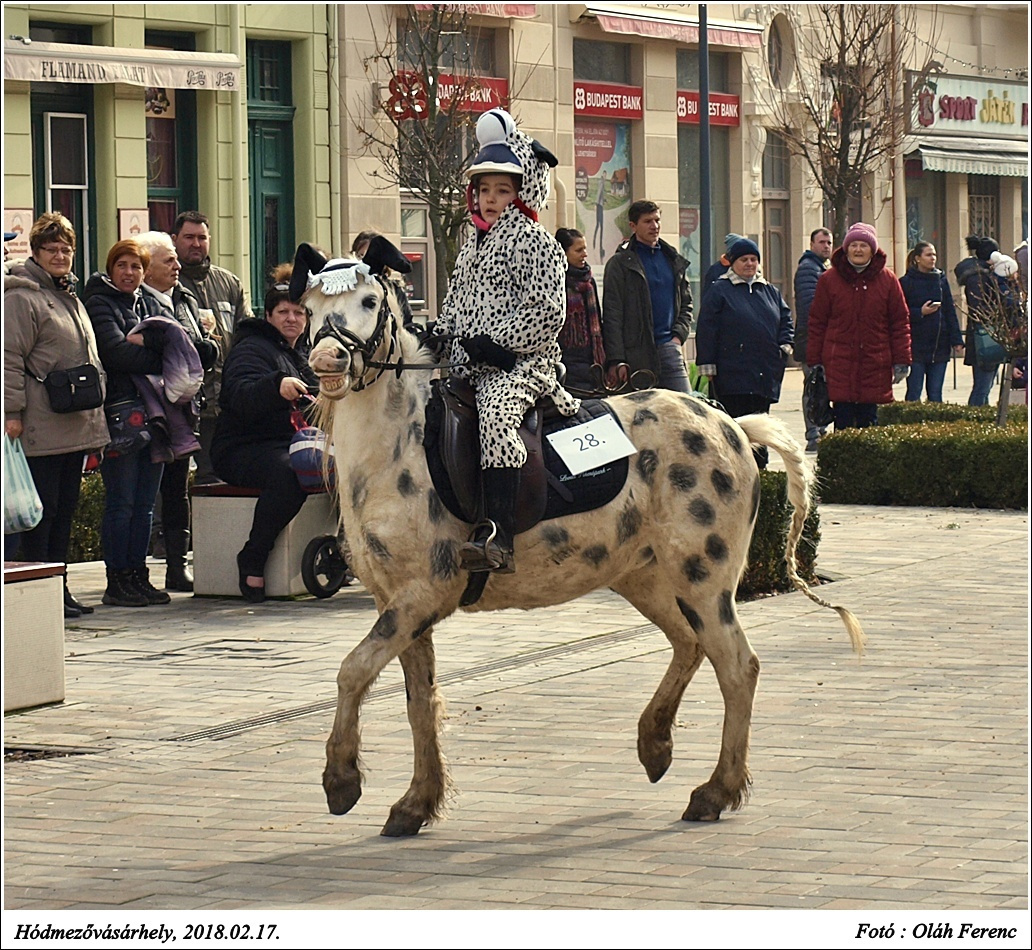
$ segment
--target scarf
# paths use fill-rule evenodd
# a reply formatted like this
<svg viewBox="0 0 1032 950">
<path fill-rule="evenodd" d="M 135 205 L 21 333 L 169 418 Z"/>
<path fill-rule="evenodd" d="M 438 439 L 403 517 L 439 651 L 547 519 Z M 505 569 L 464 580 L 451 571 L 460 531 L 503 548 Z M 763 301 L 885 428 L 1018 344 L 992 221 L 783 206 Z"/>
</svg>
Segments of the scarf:
<svg viewBox="0 0 1032 950">
<path fill-rule="evenodd" d="M 567 348 L 592 349 L 592 362 L 605 367 L 599 305 L 595 285 L 589 265 L 580 268 L 568 267 L 566 279 L 567 318 L 559 337 L 560 347 Z"/>
</svg>

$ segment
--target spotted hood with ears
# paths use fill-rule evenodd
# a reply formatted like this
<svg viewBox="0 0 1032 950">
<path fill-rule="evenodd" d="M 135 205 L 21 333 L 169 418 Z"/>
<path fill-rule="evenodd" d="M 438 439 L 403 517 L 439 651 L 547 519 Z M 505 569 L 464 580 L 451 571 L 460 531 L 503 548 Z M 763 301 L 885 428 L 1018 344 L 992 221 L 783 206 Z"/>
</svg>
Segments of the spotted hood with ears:
<svg viewBox="0 0 1032 950">
<path fill-rule="evenodd" d="M 551 151 L 519 129 L 511 115 L 503 109 L 497 108 L 481 114 L 476 126 L 476 135 L 480 150 L 466 173 L 470 178 L 479 174 L 492 173 L 521 174 L 522 182 L 518 197 L 525 211 L 533 211 L 534 216 L 544 208 L 550 194 L 550 168 L 556 167 L 558 161 Z M 471 188 L 468 193 L 471 210 L 475 199 Z"/>
</svg>

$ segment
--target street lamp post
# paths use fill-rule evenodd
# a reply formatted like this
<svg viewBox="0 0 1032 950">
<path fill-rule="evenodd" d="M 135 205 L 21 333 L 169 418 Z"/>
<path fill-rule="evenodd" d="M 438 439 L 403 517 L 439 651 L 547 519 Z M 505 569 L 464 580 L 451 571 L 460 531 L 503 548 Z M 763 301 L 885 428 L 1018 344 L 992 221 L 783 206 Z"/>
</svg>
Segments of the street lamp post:
<svg viewBox="0 0 1032 950">
<path fill-rule="evenodd" d="M 699 110 L 700 132 L 699 138 L 700 156 L 700 196 L 699 207 L 700 249 L 699 274 L 701 279 L 712 260 L 711 210 L 710 199 L 711 186 L 710 175 L 710 132 L 707 4 L 699 4 Z"/>
</svg>

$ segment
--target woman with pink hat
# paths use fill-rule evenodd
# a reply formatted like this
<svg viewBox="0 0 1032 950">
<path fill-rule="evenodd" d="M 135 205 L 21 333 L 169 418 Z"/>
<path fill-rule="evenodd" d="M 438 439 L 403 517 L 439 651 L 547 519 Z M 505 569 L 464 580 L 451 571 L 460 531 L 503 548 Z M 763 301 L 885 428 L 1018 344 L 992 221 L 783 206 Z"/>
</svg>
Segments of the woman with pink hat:
<svg viewBox="0 0 1032 950">
<path fill-rule="evenodd" d="M 908 307 L 898 279 L 886 266 L 886 255 L 878 246 L 876 232 L 870 224 L 856 223 L 847 231 L 842 246 L 833 253 L 830 267 L 819 279 L 810 312 L 806 363 L 811 366 L 823 365 L 834 412 L 836 429 L 871 426 L 876 418 L 877 405 L 894 401 L 892 386 L 907 376 L 911 362 L 911 346 Z"/>
</svg>

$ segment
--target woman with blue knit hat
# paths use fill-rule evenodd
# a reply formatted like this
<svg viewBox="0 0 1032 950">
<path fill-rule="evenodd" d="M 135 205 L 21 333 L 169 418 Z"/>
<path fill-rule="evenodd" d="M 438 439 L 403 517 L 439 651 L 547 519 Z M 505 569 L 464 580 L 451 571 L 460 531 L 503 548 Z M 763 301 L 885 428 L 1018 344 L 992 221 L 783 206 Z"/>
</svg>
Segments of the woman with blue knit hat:
<svg viewBox="0 0 1032 950">
<path fill-rule="evenodd" d="M 520 130 L 506 111 L 494 108 L 480 117 L 475 128 L 480 149 L 468 171 L 467 201 L 474 233 L 460 251 L 435 332 L 454 335 L 450 356 L 453 373 L 468 380 L 476 390 L 483 475 L 485 516 L 460 552 L 461 568 L 467 571 L 513 572 L 513 528 L 520 469 L 526 460 L 526 449 L 517 431 L 527 410 L 542 396 L 549 396 L 564 415 L 576 413 L 580 403 L 557 382 L 556 368 L 561 356 L 557 338 L 566 316 L 565 280 L 567 259 L 556 240 L 536 220 L 549 195 L 549 169 L 558 163 L 549 151 Z"/>
<path fill-rule="evenodd" d="M 770 405 L 779 400 L 782 380 L 793 340 L 793 327 L 790 310 L 778 289 L 760 275 L 760 250 L 754 241 L 743 237 L 731 244 L 726 253 L 730 268 L 704 293 L 696 333 L 696 361 L 700 372 L 710 378 L 711 390 L 731 417 L 769 412 Z M 766 467 L 766 449 L 756 455 L 760 467 Z"/>
</svg>

